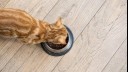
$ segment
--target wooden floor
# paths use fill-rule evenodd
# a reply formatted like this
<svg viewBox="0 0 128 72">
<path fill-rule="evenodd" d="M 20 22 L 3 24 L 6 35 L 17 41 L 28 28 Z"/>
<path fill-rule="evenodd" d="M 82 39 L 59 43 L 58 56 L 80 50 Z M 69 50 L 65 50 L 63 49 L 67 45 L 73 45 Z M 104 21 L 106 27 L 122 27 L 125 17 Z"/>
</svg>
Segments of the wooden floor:
<svg viewBox="0 0 128 72">
<path fill-rule="evenodd" d="M 55 22 L 58 17 L 62 17 L 64 21 L 64 25 L 65 24 L 72 29 L 75 39 L 74 45 L 71 51 L 67 54 L 65 56 L 57 57 L 50 56 L 44 52 L 40 46 L 41 45 L 24 45 L 13 39 L 4 39 L 0 37 L 0 72 L 127 72 L 127 0 L 0 0 L 0 8 L 17 8 L 22 9 L 28 12 L 33 16 L 36 18 L 43 20 L 43 19 L 51 23 Z"/>
</svg>

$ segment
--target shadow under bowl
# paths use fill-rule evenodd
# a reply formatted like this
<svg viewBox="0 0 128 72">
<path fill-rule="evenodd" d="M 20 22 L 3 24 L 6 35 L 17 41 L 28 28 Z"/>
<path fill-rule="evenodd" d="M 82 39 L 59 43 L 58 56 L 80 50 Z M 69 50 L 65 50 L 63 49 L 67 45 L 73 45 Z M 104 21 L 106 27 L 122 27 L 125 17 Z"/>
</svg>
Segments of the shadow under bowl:
<svg viewBox="0 0 128 72">
<path fill-rule="evenodd" d="M 68 32 L 68 36 L 66 40 L 67 44 L 66 45 L 60 44 L 55 44 L 48 42 L 41 43 L 41 45 L 44 51 L 48 54 L 54 56 L 60 56 L 64 55 L 70 51 L 73 45 L 74 41 L 74 39 L 72 31 L 66 26 L 65 26 Z"/>
</svg>

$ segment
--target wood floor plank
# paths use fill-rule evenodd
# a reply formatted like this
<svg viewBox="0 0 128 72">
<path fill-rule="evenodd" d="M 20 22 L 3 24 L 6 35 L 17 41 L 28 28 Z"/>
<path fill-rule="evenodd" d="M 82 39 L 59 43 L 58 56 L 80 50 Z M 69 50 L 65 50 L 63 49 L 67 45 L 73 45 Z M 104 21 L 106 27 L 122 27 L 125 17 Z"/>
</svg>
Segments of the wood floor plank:
<svg viewBox="0 0 128 72">
<path fill-rule="evenodd" d="M 0 8 L 4 8 L 2 7 L 6 6 L 6 4 L 11 0 L 0 0 Z"/>
<path fill-rule="evenodd" d="M 33 16 L 37 18 L 37 19 L 41 19 L 35 15 L 39 13 L 42 18 L 43 19 L 52 8 L 56 3 L 57 2 L 60 0 L 46 0 L 48 1 L 44 0 L 29 0 L 25 1 L 21 0 L 11 0 L 6 7 L 7 8 L 15 8 L 22 9 L 26 11 L 32 15 Z"/>
<path fill-rule="evenodd" d="M 122 68 L 120 72 L 127 72 L 127 61 L 126 63 L 123 68 Z"/>
<path fill-rule="evenodd" d="M 78 5 L 79 1 L 75 0 L 71 1 L 72 0 L 65 0 L 67 1 L 62 1 L 55 6 L 55 7 L 48 15 L 45 19 L 45 20 L 50 22 L 52 23 L 56 21 L 57 18 L 58 20 L 58 17 L 62 17 L 64 21 L 64 24 L 70 27 L 70 28 L 73 32 L 75 39 L 76 39 L 81 32 L 93 17 L 104 3 L 106 1 L 104 0 L 85 0 L 85 2 L 82 0 L 82 3 L 79 7 Z M 76 30 L 77 29 L 79 30 Z"/>
<path fill-rule="evenodd" d="M 21 0 L 10 0 L 10 1 L 6 6 L 5 8 L 16 8 L 24 10 L 28 12 L 30 12 L 33 8 L 34 7 L 38 4 L 38 2 L 42 1 L 40 0 L 25 0 L 27 1 Z"/>
<path fill-rule="evenodd" d="M 14 72 L 19 69 L 17 68 L 20 67 L 27 58 L 28 57 L 33 53 L 34 49 L 30 49 L 32 48 L 28 46 L 16 41 L 14 41 L 14 39 L 5 41 L 6 40 L 2 38 L 0 41 L 1 42 L 0 47 L 0 71 L 5 72 Z M 17 8 L 22 9 L 30 13 L 30 14 L 34 14 L 34 12 L 35 10 L 33 9 L 39 9 L 37 10 L 36 11 L 40 10 L 40 7 L 41 9 L 42 7 L 41 11 L 42 10 L 44 10 L 43 8 L 45 8 L 46 8 L 44 13 L 43 11 L 42 12 L 43 14 L 42 17 L 43 20 L 43 17 L 47 15 L 47 14 L 58 1 L 59 0 L 31 0 L 33 1 L 29 0 L 25 1 L 21 0 L 11 0 L 6 7 L 7 8 Z M 38 8 L 38 3 L 40 3 L 39 5 L 41 6 Z M 22 54 L 21 51 L 24 50 L 24 53 L 23 55 L 23 51 Z M 25 58 L 24 55 L 25 53 L 26 54 Z M 37 47 L 35 48 L 39 48 L 41 47 Z M 10 65 L 14 65 L 13 67 Z M 42 3 L 43 5 L 40 4 Z M 23 45 L 23 47 L 21 46 Z M 18 45 L 15 45 L 16 44 Z M 16 46 L 18 47 L 15 47 Z M 28 53 L 29 52 L 31 53 Z M 22 56 L 19 56 L 20 55 Z M 21 59 L 22 58 L 24 59 Z M 19 60 L 16 60 L 17 59 Z"/>
<path fill-rule="evenodd" d="M 111 59 L 125 39 L 126 39 L 127 26 L 126 17 L 127 13 L 126 8 L 126 0 L 106 0 L 106 3 L 105 0 L 24 0 L 26 1 L 20 0 L 11 0 L 7 5 L 7 7 L 18 8 L 25 10 L 35 17 L 35 18 L 44 19 L 49 22 L 51 23 L 55 22 L 58 17 L 62 17 L 64 21 L 64 25 L 65 24 L 70 27 L 74 34 L 76 41 L 74 45 L 72 50 L 66 55 L 63 57 L 53 57 L 48 55 L 43 51 L 39 45 L 24 45 L 12 39 L 13 40 L 9 40 L 3 41 L 6 39 L 1 39 L 0 42 L 0 72 L 52 72 L 101 72 Z M 122 66 L 121 72 L 126 72 L 126 66 L 127 68 L 126 64 L 123 68 Z M 86 29 L 83 31 L 84 27 Z"/>
<path fill-rule="evenodd" d="M 15 41 L 12 45 L 11 43 L 9 47 L 7 46 L 3 47 L 6 49 L 3 49 L 1 52 L 3 53 L 0 53 L 1 54 L 0 59 L 0 71 L 2 71 L 2 70 L 6 65 L 9 61 L 15 54 L 23 44 Z M 13 65 L 10 66 L 13 67 Z M 6 51 L 4 50 L 7 49 Z M 8 43 L 7 45 L 9 45 Z M 3 50 L 4 52 L 2 52 Z M 10 42 L 11 42 L 11 41 L 10 40 Z M 5 48 L 5 47 L 6 47 L 7 48 Z"/>
<path fill-rule="evenodd" d="M 52 72 L 101 72 L 103 68 L 104 68 L 111 58 L 115 53 L 118 49 L 124 40 L 126 39 L 127 35 L 127 18 L 126 4 L 125 0 L 107 0 L 105 4 L 102 8 L 96 15 L 93 19 L 85 29 L 81 35 L 79 37 L 75 43 L 73 47 L 73 48 L 70 53 L 64 56 L 64 57 L 56 67 L 54 71 Z"/>
<path fill-rule="evenodd" d="M 47 67 L 49 68 L 47 69 L 53 69 L 53 66 L 47 66 L 50 64 L 57 64 L 55 63 L 50 59 L 53 59 L 53 57 L 49 56 L 44 52 L 43 52 L 41 48 L 39 50 L 39 48 L 34 51 L 34 52 L 29 58 L 20 68 L 17 72 L 36 72 L 36 70 L 40 67 L 38 66 L 43 65 Z M 44 61 L 47 60 L 47 62 L 42 64 L 42 61 Z M 58 60 L 61 58 L 56 58 L 54 59 Z M 42 71 L 45 71 L 45 69 L 42 69 Z M 50 72 L 50 71 L 49 70 L 49 72 Z"/>
<path fill-rule="evenodd" d="M 0 8 L 1 8 L 5 7 L 10 0 L 0 0 Z M 6 42 L 10 41 L 4 38 L 0 38 L 0 47 L 1 45 L 4 41 Z M 1 46 L 0 49 L 2 48 Z M 4 43 L 4 45 L 5 45 L 5 44 Z"/>
<path fill-rule="evenodd" d="M 124 66 L 125 64 L 126 62 L 127 64 L 127 40 L 125 40 L 121 47 L 119 49 L 113 57 L 106 66 L 102 72 L 120 72 Z"/>
<path fill-rule="evenodd" d="M 13 40 L 8 41 L 10 40 L 4 41 L 4 43 L 0 45 L 0 59 L 1 57 L 7 50 L 10 46 L 14 43 L 15 39 L 11 39 Z"/>
<path fill-rule="evenodd" d="M 19 50 L 13 57 L 5 66 L 1 71 L 2 72 L 16 72 L 18 68 L 22 65 L 25 60 L 29 58 L 29 56 L 33 53 L 30 51 L 34 51 L 36 47 L 35 48 L 35 44 L 34 46 L 32 45 L 23 45 L 22 48 L 19 49 Z M 10 54 L 11 53 L 6 53 L 6 55 Z M 14 47 L 10 47 L 12 48 Z M 14 49 L 10 49 L 12 50 Z M 15 53 L 14 51 L 13 53 Z M 4 57 L 5 57 L 5 56 L 4 55 Z M 6 60 L 5 59 L 5 61 L 6 61 Z"/>
<path fill-rule="evenodd" d="M 58 4 L 57 2 L 57 4 L 45 18 L 45 20 L 46 20 L 51 23 L 55 22 L 58 17 L 59 13 L 60 14 L 64 14 L 64 12 L 66 12 L 70 14 L 70 15 L 64 18 L 68 18 L 66 19 L 70 18 L 74 20 L 74 17 L 76 17 L 80 14 L 83 13 L 81 14 L 88 13 L 87 15 L 88 17 L 87 22 L 85 25 L 83 22 L 83 26 L 85 26 L 95 14 L 104 2 L 104 0 L 96 0 L 98 1 L 90 0 L 85 0 L 87 1 L 79 0 L 61 0 L 61 2 L 60 0 Z M 46 54 L 42 54 L 38 57 L 39 56 L 34 57 L 34 53 L 33 56 L 32 54 L 29 60 L 28 58 L 28 62 L 27 60 L 18 71 L 19 72 L 27 72 L 33 70 L 33 71 L 42 72 L 42 70 L 46 72 L 51 72 L 62 57 L 53 57 L 49 56 Z M 42 52 L 41 51 L 37 49 L 34 51 L 38 50 L 40 52 L 36 52 L 38 53 Z M 47 57 L 44 59 L 45 58 L 40 59 L 40 57 Z M 38 16 L 38 13 L 37 15 L 40 19 L 40 13 Z M 73 23 L 72 20 L 68 23 Z M 37 63 L 35 59 L 39 60 L 38 61 Z M 91 7 L 90 11 L 89 9 L 88 11 L 89 7 Z M 79 16 L 79 17 L 80 18 L 82 15 Z M 26 66 L 28 66 L 27 68 L 26 70 Z M 88 14 L 89 14 L 91 15 L 88 16 Z M 79 21 L 81 20 L 79 19 L 78 19 Z M 76 7 L 75 5 L 76 3 Z M 86 5 L 87 3 L 87 7 Z M 84 8 L 84 12 L 83 11 Z M 57 13 L 58 15 L 56 15 Z M 55 17 L 57 18 L 54 18 Z"/>
</svg>

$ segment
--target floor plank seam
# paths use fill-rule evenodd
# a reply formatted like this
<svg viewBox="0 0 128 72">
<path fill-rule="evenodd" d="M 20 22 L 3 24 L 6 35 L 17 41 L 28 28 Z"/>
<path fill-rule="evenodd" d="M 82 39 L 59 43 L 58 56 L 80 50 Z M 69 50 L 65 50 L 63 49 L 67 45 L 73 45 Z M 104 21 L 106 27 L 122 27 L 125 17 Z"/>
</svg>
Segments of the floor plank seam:
<svg viewBox="0 0 128 72">
<path fill-rule="evenodd" d="M 53 9 L 61 0 L 58 0 L 48 13 L 46 15 L 43 19 L 44 20 L 50 13 Z"/>
<path fill-rule="evenodd" d="M 63 56 L 53 69 L 51 72 L 53 72 L 56 68 L 63 58 L 65 56 Z"/>
<path fill-rule="evenodd" d="M 0 3 L 0 8 L 4 8 L 10 1 L 10 0 L 7 1 L 7 0 L 5 1 L 5 5 L 1 4 Z"/>
<path fill-rule="evenodd" d="M 35 72 L 37 72 L 37 71 L 42 64 L 44 62 L 41 62 L 39 66 Z M 47 59 L 49 57 L 47 56 L 44 58 Z"/>
<path fill-rule="evenodd" d="M 33 12 L 31 11 L 35 9 L 33 8 L 38 5 L 39 2 L 40 4 L 40 0 L 29 12 L 29 13 Z M 56 6 L 56 4 L 59 0 L 55 3 Z M 52 8 L 51 7 L 51 9 L 52 9 Z M 50 9 L 50 11 L 51 11 L 51 10 Z M 48 13 L 49 13 L 49 12 L 48 11 Z"/>
<path fill-rule="evenodd" d="M 126 63 L 127 65 L 127 60 L 126 62 L 122 67 L 120 70 L 120 72 L 122 72 L 122 71 L 125 66 Z"/>
<path fill-rule="evenodd" d="M 1 57 L 6 53 L 16 40 L 15 40 L 6 51 L 4 54 L 3 53 Z M 3 47 L 5 47 L 4 45 Z M 6 45 L 7 45 L 7 44 L 6 43 Z"/>
<path fill-rule="evenodd" d="M 60 1 L 62 0 L 58 0 L 48 13 L 45 17 L 43 18 L 47 17 L 48 14 L 49 14 L 59 1 Z M 3 68 L 6 66 L 13 57 L 20 49 L 23 45 L 18 49 L 18 50 L 7 63 Z M 8 2 L 4 7 L 6 7 L 8 4 L 10 0 Z M 34 7 L 33 7 L 31 11 L 30 9 L 30 13 L 32 11 Z M 38 4 L 40 1 L 39 2 L 34 6 L 38 5 Z M 0 71 L 1 72 L 3 69 Z M 34 52 L 34 51 L 33 50 L 33 52 Z M 5 54 L 5 53 L 4 52 L 4 54 Z"/>
<path fill-rule="evenodd" d="M 103 7 L 107 0 L 104 1 L 104 2 L 98 10 L 90 20 L 81 32 L 76 38 L 75 41 L 79 38 L 79 36 L 83 33 L 86 28 L 90 23 L 97 14 L 101 9 Z"/>
<path fill-rule="evenodd" d="M 105 71 L 104 70 L 110 62 L 112 59 L 116 54 L 121 47 L 127 39 L 126 37 L 125 39 L 121 44 L 114 54 L 113 55 L 105 66 L 102 70 L 101 72 Z"/>
<path fill-rule="evenodd" d="M 126 72 L 127 70 L 126 66 L 127 62 L 125 59 L 126 59 L 126 50 L 127 33 L 126 35 L 127 30 L 126 13 L 126 9 L 127 5 L 126 0 L 113 0 L 115 1 L 107 0 L 97 0 L 99 1 L 88 0 L 84 1 L 80 0 L 71 0 L 73 1 L 67 0 L 66 1 L 60 0 L 35 0 L 29 3 L 30 0 L 25 1 L 19 0 L 21 1 L 13 0 L 0 0 L 0 7 L 3 8 L 12 7 L 20 8 L 26 11 L 31 15 L 37 17 L 37 19 L 51 21 L 51 22 L 57 18 L 59 16 L 66 20 L 66 24 L 70 23 L 69 28 L 70 26 L 74 34 L 74 42 L 73 51 L 70 52 L 66 55 L 64 55 L 58 58 L 47 55 L 45 52 L 41 51 L 43 49 L 36 49 L 41 47 L 39 46 L 34 46 L 22 44 L 17 44 L 15 40 L 0 39 L 0 50 L 1 54 L 0 61 L 0 72 L 46 72 L 71 72 L 69 71 L 77 72 L 75 71 L 82 72 L 110 72 L 108 71 L 114 72 L 112 71 L 119 72 Z M 75 30 L 78 28 L 78 31 Z M 77 6 L 72 6 L 75 5 Z M 25 49 L 28 48 L 27 50 Z"/>
<path fill-rule="evenodd" d="M 43 20 L 47 17 L 48 14 L 49 16 L 49 14 L 56 5 L 56 4 L 60 2 L 62 0 L 58 0 L 48 13 L 47 13 Z M 16 71 L 17 72 L 20 68 Z M 32 11 L 31 9 L 30 13 Z M 22 66 L 24 63 L 21 65 Z M 38 5 L 37 3 L 36 5 Z M 39 0 L 39 2 L 40 2 L 40 1 Z M 34 51 L 33 50 L 33 52 L 34 52 Z M 26 60 L 25 61 L 26 63 Z"/>
<path fill-rule="evenodd" d="M 17 70 L 16 72 L 18 72 L 18 71 L 29 58 L 30 57 L 31 57 L 34 52 L 36 48 L 35 48 L 28 58 L 23 62 L 23 64 L 21 64 L 21 65 Z"/>
<path fill-rule="evenodd" d="M 10 1 L 11 0 L 9 0 L 5 6 L 2 7 L 5 8 L 7 6 Z"/>
<path fill-rule="evenodd" d="M 1 70 L 2 71 L 7 65 L 13 57 L 17 52 L 18 54 L 18 52 L 21 48 L 21 47 L 25 46 L 23 44 L 17 51 L 16 53 L 15 52 L 11 59 L 9 59 L 9 60 L 6 64 Z"/>
<path fill-rule="evenodd" d="M 2 49 L 0 51 L 1 51 L 6 44 L 3 46 L 2 45 Z M 4 40 L 0 45 L 1 46 L 4 42 Z M 7 43 L 8 43 L 8 42 L 7 41 Z"/>
<path fill-rule="evenodd" d="M 106 0 L 104 2 L 98 10 L 94 15 L 89 22 L 85 27 L 75 40 L 74 42 L 78 39 L 81 34 L 82 32 L 83 34 L 83 32 L 85 29 L 89 24 L 92 20 L 97 14 L 99 12 L 106 2 Z M 64 55 L 56 65 L 52 71 L 50 72 L 53 72 L 58 65 L 64 57 Z"/>
</svg>

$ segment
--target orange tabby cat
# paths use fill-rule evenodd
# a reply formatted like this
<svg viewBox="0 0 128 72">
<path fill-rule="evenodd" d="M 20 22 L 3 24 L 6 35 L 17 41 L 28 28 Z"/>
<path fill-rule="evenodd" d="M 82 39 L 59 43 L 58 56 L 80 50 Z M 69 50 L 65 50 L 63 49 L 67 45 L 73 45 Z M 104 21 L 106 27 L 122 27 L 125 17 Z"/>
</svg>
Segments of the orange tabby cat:
<svg viewBox="0 0 128 72">
<path fill-rule="evenodd" d="M 65 41 L 67 37 L 67 31 L 64 25 L 62 23 L 60 18 L 55 24 L 50 24 L 46 22 L 39 20 L 35 19 L 27 13 L 24 11 L 17 9 L 0 8 L 0 36 L 8 37 L 12 38 L 16 38 L 21 41 L 28 44 L 37 44 L 43 42 L 51 42 L 55 44 L 66 44 L 66 41 Z"/>
</svg>

